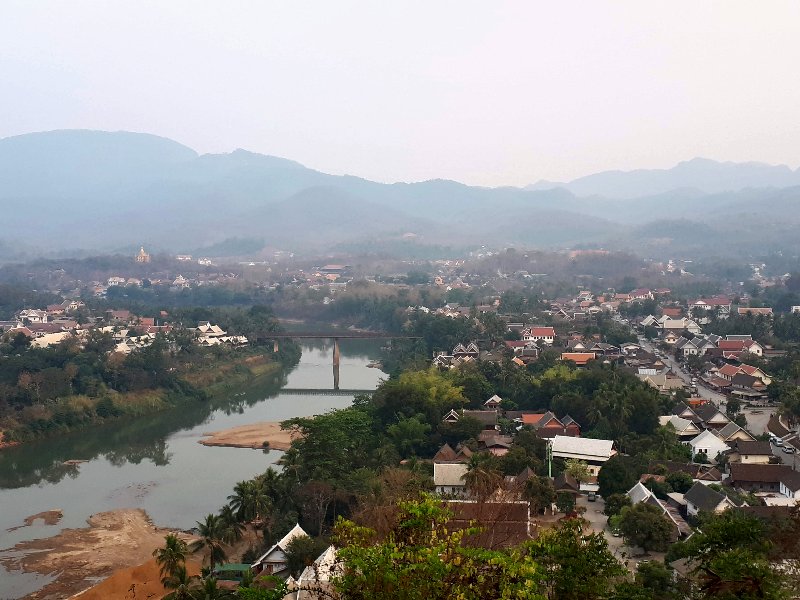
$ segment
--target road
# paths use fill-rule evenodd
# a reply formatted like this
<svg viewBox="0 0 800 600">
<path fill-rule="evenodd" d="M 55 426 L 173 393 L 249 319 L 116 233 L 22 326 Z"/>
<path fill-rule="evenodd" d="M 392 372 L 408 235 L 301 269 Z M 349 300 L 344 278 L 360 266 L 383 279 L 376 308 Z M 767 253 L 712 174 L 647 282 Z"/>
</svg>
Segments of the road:
<svg viewBox="0 0 800 600">
<path fill-rule="evenodd" d="M 610 550 L 615 557 L 632 571 L 636 572 L 637 564 L 643 560 L 663 560 L 664 553 L 652 552 L 648 555 L 643 555 L 638 547 L 634 549 L 625 544 L 623 538 L 613 536 L 607 524 L 608 517 L 602 513 L 605 507 L 604 500 L 598 495 L 595 502 L 589 502 L 587 496 L 582 494 L 578 496 L 576 506 L 584 508 L 583 518 L 588 521 L 590 529 L 595 533 L 602 533 L 607 541 Z"/>
<path fill-rule="evenodd" d="M 639 345 L 646 350 L 653 353 L 659 352 L 663 356 L 662 361 L 670 368 L 672 372 L 679 376 L 687 385 L 691 385 L 691 375 L 685 372 L 677 361 L 667 353 L 662 353 L 644 338 L 639 337 Z M 727 402 L 725 395 L 715 391 L 704 385 L 700 379 L 696 385 L 698 392 L 698 396 L 711 401 L 718 406 L 723 405 Z"/>
</svg>

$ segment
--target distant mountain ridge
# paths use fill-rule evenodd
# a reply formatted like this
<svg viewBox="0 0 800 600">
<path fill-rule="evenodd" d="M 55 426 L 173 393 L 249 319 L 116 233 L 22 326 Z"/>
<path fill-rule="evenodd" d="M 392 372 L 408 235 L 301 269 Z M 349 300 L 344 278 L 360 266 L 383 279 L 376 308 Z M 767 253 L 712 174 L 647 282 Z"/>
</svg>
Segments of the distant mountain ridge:
<svg viewBox="0 0 800 600">
<path fill-rule="evenodd" d="M 737 236 L 749 222 L 769 233 L 769 247 L 800 247 L 792 228 L 800 222 L 800 176 L 789 168 L 749 163 L 739 164 L 693 159 L 668 170 L 599 173 L 562 185 L 539 183 L 533 189 L 475 187 L 448 180 L 385 184 L 356 177 L 325 174 L 291 160 L 239 150 L 230 153 L 198 155 L 194 150 L 166 138 L 140 133 L 59 130 L 0 139 L 0 202 L 5 226 L 0 234 L 0 258 L 13 256 L 15 247 L 28 252 L 56 252 L 79 248 L 96 251 L 129 250 L 143 244 L 153 251 L 186 252 L 203 250 L 230 254 L 232 248 L 252 248 L 262 239 L 265 247 L 312 253 L 347 247 L 365 247 L 377 253 L 412 247 L 409 255 L 424 256 L 423 246 L 461 250 L 479 247 L 611 247 L 641 252 L 677 252 L 706 246 L 710 252 L 749 252 L 756 244 L 725 236 L 725 220 L 738 214 Z M 680 228 L 707 234 L 682 236 Z"/>
<path fill-rule="evenodd" d="M 610 198 L 628 199 L 664 193 L 691 190 L 707 194 L 737 191 L 749 188 L 779 188 L 800 185 L 800 169 L 794 171 L 784 164 L 775 166 L 756 162 L 739 163 L 721 162 L 703 158 L 697 158 L 680 163 L 669 169 L 644 169 L 629 171 L 608 171 L 585 176 L 566 183 L 542 181 L 524 188 L 531 190 L 562 188 L 579 197 L 599 195 Z"/>
</svg>

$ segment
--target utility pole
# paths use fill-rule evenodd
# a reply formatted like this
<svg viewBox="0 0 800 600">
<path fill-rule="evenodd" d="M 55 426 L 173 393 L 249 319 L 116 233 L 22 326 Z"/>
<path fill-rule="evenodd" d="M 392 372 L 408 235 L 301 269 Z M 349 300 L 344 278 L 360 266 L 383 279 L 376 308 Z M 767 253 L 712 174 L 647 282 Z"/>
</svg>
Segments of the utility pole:
<svg viewBox="0 0 800 600">
<path fill-rule="evenodd" d="M 546 457 L 548 464 L 548 477 L 552 479 L 552 438 L 546 443 Z"/>
</svg>

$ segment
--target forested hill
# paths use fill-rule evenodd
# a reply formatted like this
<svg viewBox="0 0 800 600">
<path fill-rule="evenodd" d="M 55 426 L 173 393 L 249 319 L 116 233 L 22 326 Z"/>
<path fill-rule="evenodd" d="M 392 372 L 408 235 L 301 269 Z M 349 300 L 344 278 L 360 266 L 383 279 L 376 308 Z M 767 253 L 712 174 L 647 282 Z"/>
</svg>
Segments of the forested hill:
<svg viewBox="0 0 800 600">
<path fill-rule="evenodd" d="M 645 224 L 681 219 L 709 224 L 710 235 L 692 240 L 694 246 L 712 246 L 714 252 L 751 252 L 749 245 L 763 252 L 764 244 L 753 236 L 731 240 L 724 235 L 726 224 L 719 215 L 769 231 L 768 243 L 786 251 L 800 243 L 791 232 L 800 218 L 800 187 L 794 188 L 797 173 L 787 168 L 691 161 L 693 168 L 675 167 L 683 179 L 671 171 L 598 174 L 603 185 L 575 183 L 549 189 L 484 188 L 443 180 L 409 183 L 382 184 L 355 177 L 324 174 L 290 160 L 239 150 L 226 154 L 202 155 L 176 142 L 149 134 L 64 130 L 0 139 L 0 203 L 4 208 L 4 229 L 0 237 L 0 259 L 60 250 L 130 251 L 142 244 L 155 251 L 188 252 L 230 247 L 230 239 L 247 240 L 248 253 L 261 246 L 303 252 L 363 248 L 378 252 L 420 254 L 419 248 L 436 247 L 459 251 L 480 246 L 556 247 L 603 246 L 652 253 L 670 244 L 670 235 L 653 237 Z M 673 189 L 668 186 L 687 180 L 700 181 L 706 189 Z M 586 193 L 615 192 L 617 196 L 576 197 Z"/>
</svg>

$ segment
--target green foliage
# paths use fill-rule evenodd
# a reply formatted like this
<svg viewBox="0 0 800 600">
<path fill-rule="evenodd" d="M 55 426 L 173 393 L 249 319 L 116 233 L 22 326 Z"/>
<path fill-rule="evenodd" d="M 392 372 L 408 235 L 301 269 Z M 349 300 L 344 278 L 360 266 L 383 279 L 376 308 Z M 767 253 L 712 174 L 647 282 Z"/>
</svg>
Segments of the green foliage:
<svg viewBox="0 0 800 600">
<path fill-rule="evenodd" d="M 236 598 L 244 600 L 283 600 L 290 592 L 286 582 L 276 577 L 267 576 L 258 578 L 259 585 L 267 584 L 271 587 L 239 587 L 236 591 Z"/>
<path fill-rule="evenodd" d="M 610 517 L 620 514 L 624 507 L 631 506 L 630 498 L 627 494 L 621 493 L 615 493 L 605 498 L 605 503 L 604 514 Z"/>
<path fill-rule="evenodd" d="M 667 519 L 660 508 L 650 504 L 641 503 L 636 505 L 623 508 L 620 514 L 620 521 L 619 525 L 621 533 L 629 544 L 640 547 L 646 554 L 651 550 L 665 551 L 672 538 L 673 526 Z"/>
<path fill-rule="evenodd" d="M 557 492 L 555 501 L 557 509 L 561 512 L 566 514 L 571 512 L 574 510 L 576 502 L 575 497 L 572 493 L 565 491 Z"/>
<path fill-rule="evenodd" d="M 185 566 L 185 561 L 188 550 L 187 544 L 172 533 L 165 536 L 165 544 L 163 548 L 158 548 L 152 553 L 159 567 L 160 573 L 163 581 L 177 573 L 179 568 Z"/>
<path fill-rule="evenodd" d="M 613 494 L 624 494 L 637 483 L 641 474 L 645 472 L 645 467 L 642 461 L 638 458 L 630 456 L 619 455 L 615 455 L 605 462 L 599 471 L 598 478 L 599 492 L 605 499 Z"/>
<path fill-rule="evenodd" d="M 313 563 L 316 558 L 321 555 L 328 546 L 328 541 L 322 538 L 313 538 L 309 536 L 299 536 L 292 539 L 285 550 L 288 562 L 289 570 L 292 575 L 297 578 L 305 567 Z"/>
<path fill-rule="evenodd" d="M 538 563 L 544 578 L 542 585 L 546 597 L 556 600 L 589 600 L 603 598 L 607 596 L 617 578 L 623 575 L 624 569 L 609 551 L 607 542 L 601 533 L 584 533 L 581 519 L 570 519 L 553 528 L 542 531 L 536 540 L 528 544 L 527 549 L 530 557 Z"/>
<path fill-rule="evenodd" d="M 446 526 L 450 515 L 433 497 L 416 501 L 400 502 L 395 523 L 383 539 L 377 540 L 375 532 L 344 520 L 338 522 L 335 531 L 340 573 L 332 579 L 334 587 L 341 600 L 448 600 L 454 598 L 477 600 L 487 598 L 510 599 L 538 599 L 538 568 L 532 558 L 517 551 L 484 550 L 464 546 L 464 537 L 470 530 L 450 532 Z"/>
</svg>

